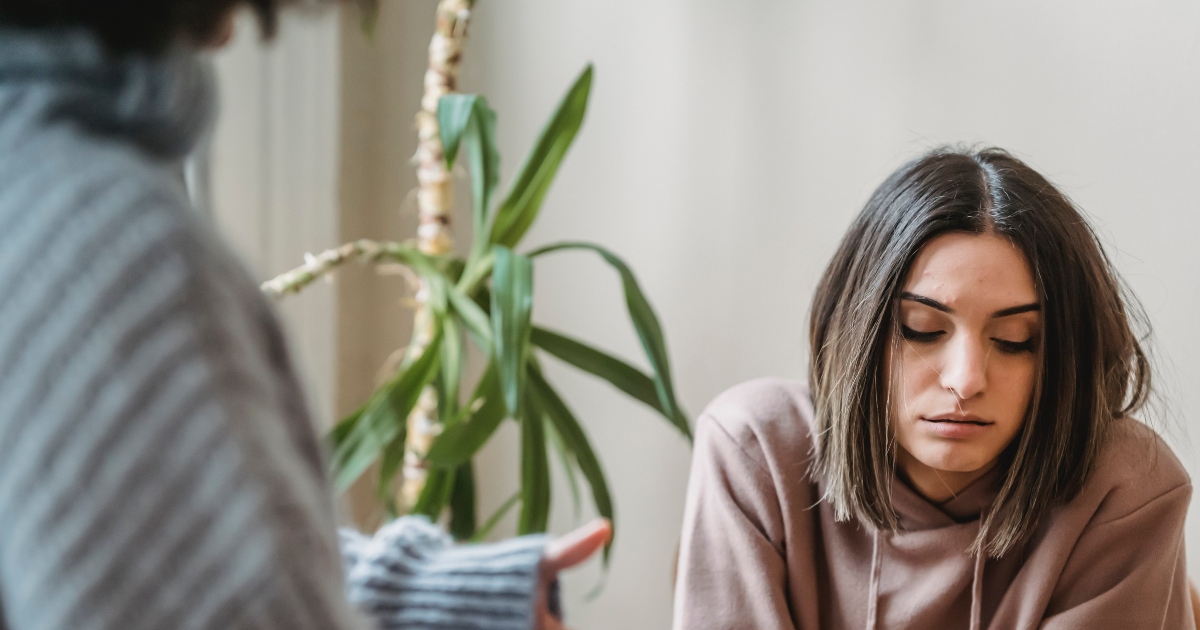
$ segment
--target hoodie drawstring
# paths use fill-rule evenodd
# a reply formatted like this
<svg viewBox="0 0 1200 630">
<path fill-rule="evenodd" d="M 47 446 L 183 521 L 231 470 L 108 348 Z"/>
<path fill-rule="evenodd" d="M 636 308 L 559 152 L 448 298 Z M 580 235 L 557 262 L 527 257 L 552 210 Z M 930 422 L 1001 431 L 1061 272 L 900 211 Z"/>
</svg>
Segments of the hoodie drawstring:
<svg viewBox="0 0 1200 630">
<path fill-rule="evenodd" d="M 972 590 L 971 617 L 969 630 L 981 630 L 983 573 L 986 560 L 986 554 L 985 550 L 981 548 L 976 553 L 973 575 Z"/>
<path fill-rule="evenodd" d="M 866 630 L 876 630 L 877 626 L 879 584 L 882 564 L 881 559 L 880 530 L 875 528 L 873 538 L 873 547 L 869 586 Z"/>
<path fill-rule="evenodd" d="M 882 567 L 881 556 L 880 531 L 875 528 L 873 536 L 873 546 L 868 598 L 866 630 L 877 630 L 879 585 Z M 971 593 L 972 597 L 971 604 L 969 630 L 982 630 L 982 597 L 983 575 L 986 559 L 986 553 L 981 549 L 975 555 Z"/>
</svg>

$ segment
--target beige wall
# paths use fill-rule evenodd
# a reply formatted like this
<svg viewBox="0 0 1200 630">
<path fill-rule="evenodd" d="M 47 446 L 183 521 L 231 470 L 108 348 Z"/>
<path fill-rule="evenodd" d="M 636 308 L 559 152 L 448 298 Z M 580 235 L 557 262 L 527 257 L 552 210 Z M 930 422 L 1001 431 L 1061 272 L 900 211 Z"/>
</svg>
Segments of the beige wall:
<svg viewBox="0 0 1200 630">
<path fill-rule="evenodd" d="M 246 14 L 239 20 L 237 36 L 231 45 L 213 58 L 220 83 L 220 119 L 213 138 L 211 160 L 211 214 L 255 276 L 266 279 L 300 264 L 306 252 L 319 252 L 335 243 L 337 236 L 339 70 L 337 62 L 339 35 L 336 15 L 325 12 L 318 14 L 291 13 L 284 17 L 280 36 L 269 48 L 261 45 L 255 20 Z M 333 287 L 323 284 L 279 304 L 299 367 L 310 386 L 309 397 L 319 422 L 326 426 L 333 417 L 336 367 L 336 313 Z"/>
<path fill-rule="evenodd" d="M 566 238 L 588 238 L 608 245 L 631 261 L 664 322 L 683 402 L 694 417 L 720 389 L 758 375 L 804 376 L 807 307 L 815 282 L 842 232 L 874 186 L 902 161 L 942 142 L 987 142 L 1013 150 L 1056 181 L 1085 208 L 1154 323 L 1161 389 L 1169 412 L 1158 417 L 1187 467 L 1197 471 L 1193 423 L 1200 412 L 1200 329 L 1195 322 L 1200 306 L 1200 204 L 1195 193 L 1200 154 L 1200 5 L 1179 0 L 1133 3 L 1102 1 L 977 3 L 956 1 L 609 0 L 601 2 L 480 0 L 472 26 L 462 88 L 486 93 L 497 111 L 505 187 L 560 93 L 589 59 L 597 68 L 590 115 L 527 243 L 533 245 Z M 690 451 L 661 420 L 599 383 L 554 364 L 549 369 L 592 435 L 613 486 L 620 530 L 611 572 L 598 598 L 586 600 L 599 575 L 594 565 L 564 581 L 570 621 L 579 629 L 658 629 L 669 626 L 671 563 L 678 535 Z M 412 114 L 416 109 L 434 2 L 392 0 L 385 8 L 374 43 L 363 41 L 347 19 L 341 27 L 341 237 L 411 235 L 412 209 L 397 215 L 411 186 Z M 622 309 L 618 282 L 600 263 L 581 254 L 539 262 L 535 319 L 640 360 L 639 349 Z M 408 328 L 394 280 L 362 276 L 340 280 L 337 405 L 344 410 L 367 395 L 373 371 Z M 516 486 L 515 442 L 509 429 L 483 456 L 484 509 L 495 505 Z M 552 528 L 561 533 L 574 523 L 567 488 L 558 482 Z M 1192 573 L 1200 576 L 1200 517 L 1190 521 Z"/>
</svg>

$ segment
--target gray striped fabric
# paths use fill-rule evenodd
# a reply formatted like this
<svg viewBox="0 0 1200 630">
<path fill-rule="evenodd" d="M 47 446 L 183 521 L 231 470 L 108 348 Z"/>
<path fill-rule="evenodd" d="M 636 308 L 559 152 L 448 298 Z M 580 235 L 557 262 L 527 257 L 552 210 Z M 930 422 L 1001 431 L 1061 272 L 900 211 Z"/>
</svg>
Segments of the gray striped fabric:
<svg viewBox="0 0 1200 630">
<path fill-rule="evenodd" d="M 199 64 L 182 52 L 160 59 L 108 59 L 90 36 L 77 32 L 22 32 L 0 29 L 0 630 L 282 629 L 401 628 L 531 629 L 542 539 L 522 539 L 496 546 L 455 548 L 428 522 L 403 518 L 371 538 L 344 533 L 345 555 L 340 554 L 322 450 L 307 413 L 274 316 L 247 275 L 191 212 L 176 175 L 180 160 L 211 121 L 213 83 Z"/>
</svg>

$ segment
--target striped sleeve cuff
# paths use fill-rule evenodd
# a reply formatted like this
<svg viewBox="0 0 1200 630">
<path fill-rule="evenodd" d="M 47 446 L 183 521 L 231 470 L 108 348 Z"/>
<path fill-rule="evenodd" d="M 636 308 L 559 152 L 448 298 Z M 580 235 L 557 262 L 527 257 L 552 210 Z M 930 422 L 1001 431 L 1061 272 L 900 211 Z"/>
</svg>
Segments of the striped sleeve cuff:
<svg viewBox="0 0 1200 630">
<path fill-rule="evenodd" d="M 348 531 L 342 533 L 343 558 L 347 571 L 347 593 L 351 601 L 376 621 L 380 629 L 414 630 L 420 628 L 466 630 L 531 630 L 534 626 L 541 560 L 548 536 L 531 536 L 485 545 L 455 546 L 445 533 L 422 517 L 405 517 L 390 523 L 370 538 Z M 556 603 L 556 593 L 551 593 L 551 603 Z"/>
</svg>

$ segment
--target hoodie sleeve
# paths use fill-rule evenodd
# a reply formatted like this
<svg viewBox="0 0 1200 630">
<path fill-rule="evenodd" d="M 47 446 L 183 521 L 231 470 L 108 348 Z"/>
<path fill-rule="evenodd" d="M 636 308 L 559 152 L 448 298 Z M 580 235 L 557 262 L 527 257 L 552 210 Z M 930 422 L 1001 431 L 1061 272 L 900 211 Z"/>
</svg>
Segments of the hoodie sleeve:
<svg viewBox="0 0 1200 630">
<path fill-rule="evenodd" d="M 1089 525 L 1072 551 L 1047 609 L 1042 628 L 1048 630 L 1087 628 L 1097 630 L 1133 628 L 1150 629 L 1195 629 L 1190 599 L 1184 543 L 1184 525 L 1191 493 L 1191 483 L 1183 483 L 1159 495 L 1133 511 L 1118 517 Z"/>
<path fill-rule="evenodd" d="M 786 594 L 787 570 L 778 535 L 782 528 L 782 517 L 769 474 L 759 459 L 746 452 L 713 415 L 703 415 L 697 423 L 693 460 L 686 503 L 674 604 L 674 628 L 678 630 L 735 629 L 790 630 L 794 628 Z"/>
<path fill-rule="evenodd" d="M 486 628 L 492 630 L 528 630 L 534 627 L 536 601 L 540 576 L 540 565 L 547 536 L 527 536 L 493 544 L 455 546 L 447 534 L 423 517 L 403 517 L 388 524 L 370 538 L 348 528 L 340 530 L 342 556 L 346 571 L 346 595 L 358 609 L 372 618 L 379 630 L 431 627 Z"/>
</svg>

